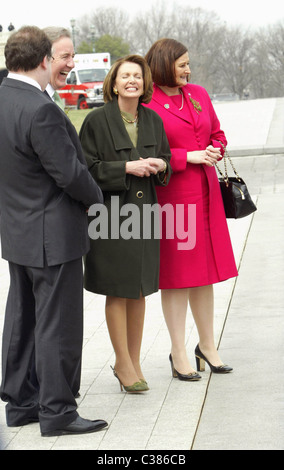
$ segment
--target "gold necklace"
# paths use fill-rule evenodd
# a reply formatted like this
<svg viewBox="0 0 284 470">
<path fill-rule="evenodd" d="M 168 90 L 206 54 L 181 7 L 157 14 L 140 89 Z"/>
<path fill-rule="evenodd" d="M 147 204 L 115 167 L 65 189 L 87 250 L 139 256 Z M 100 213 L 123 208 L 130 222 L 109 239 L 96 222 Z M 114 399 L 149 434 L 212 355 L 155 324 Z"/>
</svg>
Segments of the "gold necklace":
<svg viewBox="0 0 284 470">
<path fill-rule="evenodd" d="M 138 112 L 136 115 L 134 120 L 129 120 L 121 113 L 123 112 L 120 112 L 123 120 L 128 123 L 131 124 L 133 124 L 137 122 L 138 118 Z"/>
<path fill-rule="evenodd" d="M 180 108 L 178 109 L 181 110 L 182 110 L 184 105 L 184 96 L 182 91 L 180 90 L 178 91 L 181 93 L 182 97 L 182 104 Z"/>
</svg>

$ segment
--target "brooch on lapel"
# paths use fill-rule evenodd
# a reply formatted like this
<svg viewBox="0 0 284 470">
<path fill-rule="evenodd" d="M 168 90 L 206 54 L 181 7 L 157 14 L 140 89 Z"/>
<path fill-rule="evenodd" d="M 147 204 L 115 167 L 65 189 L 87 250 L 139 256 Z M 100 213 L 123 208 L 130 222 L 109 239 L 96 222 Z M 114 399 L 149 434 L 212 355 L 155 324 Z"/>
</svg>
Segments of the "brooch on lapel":
<svg viewBox="0 0 284 470">
<path fill-rule="evenodd" d="M 169 104 L 165 104 L 164 106 L 167 110 L 168 108 L 169 110 L 170 106 Z"/>
<path fill-rule="evenodd" d="M 190 102 L 192 103 L 194 108 L 198 115 L 202 110 L 201 105 L 197 101 L 192 98 L 190 93 L 188 93 Z"/>
</svg>

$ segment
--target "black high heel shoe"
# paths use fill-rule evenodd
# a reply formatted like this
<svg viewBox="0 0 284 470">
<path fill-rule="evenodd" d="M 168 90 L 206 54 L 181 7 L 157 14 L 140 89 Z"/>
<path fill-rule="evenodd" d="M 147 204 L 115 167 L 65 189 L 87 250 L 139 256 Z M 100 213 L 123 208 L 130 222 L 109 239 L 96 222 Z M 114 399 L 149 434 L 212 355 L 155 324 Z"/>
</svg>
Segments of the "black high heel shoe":
<svg viewBox="0 0 284 470">
<path fill-rule="evenodd" d="M 214 366 L 211 364 L 201 351 L 198 344 L 195 349 L 195 353 L 197 370 L 200 371 L 204 371 L 205 369 L 205 361 L 208 364 L 212 372 L 215 373 L 224 374 L 233 371 L 233 368 L 229 367 L 228 365 Z"/>
<path fill-rule="evenodd" d="M 201 377 L 200 375 L 196 373 L 182 374 L 177 371 L 174 366 L 173 361 L 171 354 L 170 353 L 169 358 L 171 365 L 172 371 L 172 375 L 173 377 L 183 381 L 197 381 L 201 379 Z"/>
</svg>

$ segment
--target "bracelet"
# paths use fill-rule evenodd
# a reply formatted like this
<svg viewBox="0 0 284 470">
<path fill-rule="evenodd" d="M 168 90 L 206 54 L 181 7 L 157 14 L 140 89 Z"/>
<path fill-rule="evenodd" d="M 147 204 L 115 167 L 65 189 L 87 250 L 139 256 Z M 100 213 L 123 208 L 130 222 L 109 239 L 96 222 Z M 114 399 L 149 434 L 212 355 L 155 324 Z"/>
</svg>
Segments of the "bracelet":
<svg viewBox="0 0 284 470">
<path fill-rule="evenodd" d="M 164 167 L 162 171 L 163 172 L 165 172 L 167 169 L 167 162 L 164 162 Z"/>
</svg>

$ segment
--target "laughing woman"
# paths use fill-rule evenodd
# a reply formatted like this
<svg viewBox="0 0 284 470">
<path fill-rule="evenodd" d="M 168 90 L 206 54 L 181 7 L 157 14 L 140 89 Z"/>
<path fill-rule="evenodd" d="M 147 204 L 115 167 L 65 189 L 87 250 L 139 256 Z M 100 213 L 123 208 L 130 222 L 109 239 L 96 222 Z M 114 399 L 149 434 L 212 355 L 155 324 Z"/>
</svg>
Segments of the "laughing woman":
<svg viewBox="0 0 284 470">
<path fill-rule="evenodd" d="M 171 171 L 169 163 L 171 154 L 161 118 L 153 111 L 140 104 L 150 102 L 153 90 L 150 70 L 144 58 L 133 54 L 115 62 L 104 82 L 104 99 L 106 104 L 87 115 L 80 132 L 80 138 L 88 164 L 89 170 L 104 192 L 104 210 L 98 216 L 102 221 L 102 213 L 107 214 L 102 224 L 107 222 L 108 232 L 107 236 L 99 236 L 97 231 L 92 232 L 91 227 L 99 227 L 98 219 L 94 219 L 90 225 L 91 249 L 85 260 L 85 287 L 88 291 L 106 295 L 106 319 L 111 340 L 116 356 L 114 372 L 120 383 L 121 388 L 128 392 L 137 392 L 149 390 L 140 365 L 140 351 L 143 331 L 145 308 L 145 296 L 158 290 L 159 262 L 159 238 L 152 233 L 143 239 L 143 227 L 149 229 L 143 225 L 143 209 L 145 205 L 154 205 L 157 201 L 155 185 L 167 186 Z M 131 212 L 133 210 L 132 226 L 129 222 Z M 125 230 L 127 224 L 130 231 Z"/>
</svg>

